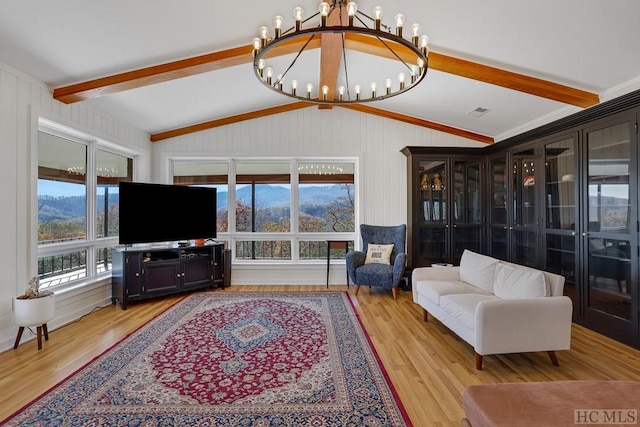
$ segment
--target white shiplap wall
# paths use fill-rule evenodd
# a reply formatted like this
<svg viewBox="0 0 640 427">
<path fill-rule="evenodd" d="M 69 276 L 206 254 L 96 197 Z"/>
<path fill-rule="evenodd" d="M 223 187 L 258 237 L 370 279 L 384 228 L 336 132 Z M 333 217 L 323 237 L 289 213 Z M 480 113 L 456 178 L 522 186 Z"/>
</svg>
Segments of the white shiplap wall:
<svg viewBox="0 0 640 427">
<path fill-rule="evenodd" d="M 148 170 L 151 146 L 148 134 L 128 125 L 116 121 L 98 112 L 89 110 L 81 104 L 65 105 L 52 98 L 50 89 L 41 83 L 5 65 L 0 62 L 0 194 L 2 198 L 0 205 L 0 236 L 2 240 L 0 247 L 0 336 L 0 351 L 12 347 L 18 328 L 13 322 L 12 302 L 14 297 L 24 292 L 28 281 L 35 271 L 36 249 L 36 225 L 32 222 L 37 220 L 37 123 L 40 116 L 89 134 L 108 142 L 125 147 L 140 154 L 143 169 Z M 50 330 L 76 319 L 96 307 L 110 302 L 110 283 L 103 283 L 78 291 L 56 294 L 56 317 L 49 325 Z M 22 343 L 30 338 L 30 333 L 24 332 Z M 32 342 L 24 345 L 36 345 Z"/>
<path fill-rule="evenodd" d="M 348 157 L 358 159 L 360 204 L 359 223 L 386 225 L 406 223 L 407 189 L 406 157 L 399 151 L 406 146 L 458 146 L 481 147 L 485 144 L 432 130 L 337 107 L 327 110 L 310 107 L 303 109 L 230 125 L 180 137 L 160 141 L 154 144 L 151 168 L 155 182 L 168 183 L 172 180 L 167 174 L 168 159 L 177 157 L 264 158 Z M 320 261 L 317 265 L 295 266 L 261 266 L 233 265 L 232 284 L 323 284 L 326 280 L 326 264 Z M 336 265 L 331 270 L 330 283 L 345 283 L 344 265 Z"/>
</svg>

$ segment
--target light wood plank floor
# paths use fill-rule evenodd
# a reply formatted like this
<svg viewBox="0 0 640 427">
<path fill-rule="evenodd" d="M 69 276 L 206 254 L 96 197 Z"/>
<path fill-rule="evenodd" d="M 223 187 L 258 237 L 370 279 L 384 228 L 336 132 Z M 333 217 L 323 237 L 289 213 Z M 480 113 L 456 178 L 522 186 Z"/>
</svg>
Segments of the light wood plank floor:
<svg viewBox="0 0 640 427">
<path fill-rule="evenodd" d="M 459 426 L 462 416 L 461 396 L 464 386 L 483 383 L 591 379 L 640 380 L 640 351 L 616 342 L 577 325 L 573 326 L 572 350 L 558 352 L 560 367 L 553 367 L 546 353 L 520 354 L 485 357 L 483 371 L 476 371 L 473 349 L 437 321 L 422 322 L 422 309 L 411 301 L 411 292 L 399 291 L 397 301 L 392 300 L 391 294 L 382 290 L 362 288 L 357 298 L 352 286 L 349 291 L 357 311 L 412 421 L 415 426 Z M 43 343 L 43 349 L 38 352 L 35 340 L 24 342 L 16 350 L 10 349 L 0 354 L 0 420 L 5 418 L 90 361 L 95 357 L 176 302 L 182 296 L 173 296 L 130 304 L 126 312 L 115 306 L 97 309 L 75 322 L 50 332 L 50 340 Z M 326 286 L 236 286 L 211 292 L 264 291 L 324 291 Z M 330 286 L 331 290 L 345 291 L 347 286 Z"/>
</svg>

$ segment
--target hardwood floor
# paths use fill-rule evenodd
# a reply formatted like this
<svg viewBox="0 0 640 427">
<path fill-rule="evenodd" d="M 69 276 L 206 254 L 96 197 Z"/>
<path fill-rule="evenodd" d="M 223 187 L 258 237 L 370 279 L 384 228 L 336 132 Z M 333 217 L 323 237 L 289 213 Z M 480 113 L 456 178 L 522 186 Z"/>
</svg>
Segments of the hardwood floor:
<svg viewBox="0 0 640 427">
<path fill-rule="evenodd" d="M 485 357 L 483 371 L 476 371 L 473 349 L 433 318 L 427 323 L 423 322 L 421 308 L 412 302 L 411 292 L 399 291 L 397 301 L 393 300 L 390 292 L 374 289 L 362 288 L 356 299 L 353 286 L 348 290 L 359 316 L 369 335 L 412 421 L 415 426 L 459 426 L 462 416 L 461 395 L 465 386 L 473 384 L 504 382 L 603 379 L 633 380 L 640 381 L 640 352 L 577 325 L 572 326 L 572 350 L 556 352 L 561 366 L 556 367 L 552 365 L 546 352 Z M 128 310 L 124 311 L 115 306 L 100 308 L 73 323 L 49 332 L 50 340 L 43 343 L 43 349 L 38 352 L 35 340 L 24 342 L 15 350 L 11 349 L 0 354 L 0 420 L 5 418 L 90 361 L 95 357 L 179 300 L 183 296 L 174 296 L 130 304 Z M 212 292 L 262 291 L 324 291 L 326 286 L 236 286 Z M 347 286 L 330 286 L 331 290 L 345 291 Z"/>
</svg>

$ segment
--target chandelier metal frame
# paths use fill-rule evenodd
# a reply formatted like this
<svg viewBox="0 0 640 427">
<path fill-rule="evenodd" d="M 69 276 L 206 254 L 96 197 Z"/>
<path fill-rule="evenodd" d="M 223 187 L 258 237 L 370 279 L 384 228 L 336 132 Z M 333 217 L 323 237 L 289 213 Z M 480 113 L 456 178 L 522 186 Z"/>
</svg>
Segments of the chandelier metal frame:
<svg viewBox="0 0 640 427">
<path fill-rule="evenodd" d="M 356 9 L 355 3 L 342 0 L 333 0 L 330 5 L 325 2 L 321 3 L 320 11 L 305 20 L 301 20 L 301 8 L 297 13 L 295 26 L 284 31 L 276 24 L 273 38 L 265 25 L 259 29 L 259 37 L 253 39 L 253 67 L 255 75 L 262 84 L 276 92 L 302 101 L 320 104 L 351 104 L 378 101 L 401 94 L 417 86 L 425 78 L 428 68 L 428 36 L 419 36 L 419 25 L 413 24 L 411 41 L 402 37 L 403 22 L 396 26 L 396 33 L 391 32 L 391 27 L 382 24 L 379 17 L 374 18 Z M 290 70 L 314 38 L 319 37 L 325 34 L 340 34 L 342 42 L 342 65 L 346 79 L 346 87 L 334 88 L 330 93 L 328 86 L 316 87 L 315 92 L 307 86 L 307 90 L 296 85 L 297 80 L 289 80 L 293 85 L 285 89 L 284 80 Z M 378 91 L 376 84 L 372 83 L 370 92 L 364 93 L 359 84 L 351 88 L 349 83 L 347 59 L 345 53 L 345 39 L 349 33 L 375 38 L 391 53 L 390 57 L 401 65 L 396 85 L 387 75 L 384 86 Z M 302 38 L 302 46 L 293 60 L 285 70 L 276 74 L 267 62 L 269 52 L 294 40 Z M 327 25 L 327 17 L 332 13 L 342 13 L 349 10 L 348 19 L 349 25 Z M 398 45 L 415 55 L 415 64 L 410 64 L 405 61 L 397 51 Z M 303 24 L 321 15 L 321 22 L 316 27 L 302 28 Z M 275 21 L 282 23 L 282 17 L 276 16 Z M 362 26 L 353 25 L 356 19 Z M 370 22 L 372 27 L 367 26 L 366 20 Z"/>
</svg>

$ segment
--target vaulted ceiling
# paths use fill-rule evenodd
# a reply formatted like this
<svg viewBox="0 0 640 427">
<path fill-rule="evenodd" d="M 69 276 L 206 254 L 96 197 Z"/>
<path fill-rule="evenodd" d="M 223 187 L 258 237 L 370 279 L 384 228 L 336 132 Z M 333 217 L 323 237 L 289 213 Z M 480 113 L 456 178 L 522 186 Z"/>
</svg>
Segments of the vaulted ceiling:
<svg viewBox="0 0 640 427">
<path fill-rule="evenodd" d="M 0 61 L 49 85 L 55 99 L 67 104 L 83 103 L 148 132 L 152 142 L 245 120 L 303 108 L 320 108 L 315 104 L 299 102 L 261 86 L 253 74 L 251 41 L 260 25 L 270 25 L 274 14 L 284 15 L 286 24 L 292 25 L 291 10 L 301 5 L 309 15 L 316 11 L 319 1 L 273 2 L 194 0 L 183 2 L 164 0 L 87 2 L 75 0 L 17 2 L 0 0 Z M 596 0 L 539 0 L 535 2 L 485 1 L 360 1 L 357 6 L 365 12 L 380 4 L 389 18 L 402 11 L 410 22 L 420 22 L 423 32 L 430 37 L 429 71 L 422 84 L 399 96 L 364 104 L 351 104 L 345 108 L 422 126 L 488 143 L 498 141 L 640 88 L 640 2 L 633 0 L 600 1 Z M 372 58 L 382 55 L 370 42 L 354 40 L 357 52 L 369 52 Z M 469 113 L 479 108 L 488 110 L 480 117 Z"/>
</svg>

